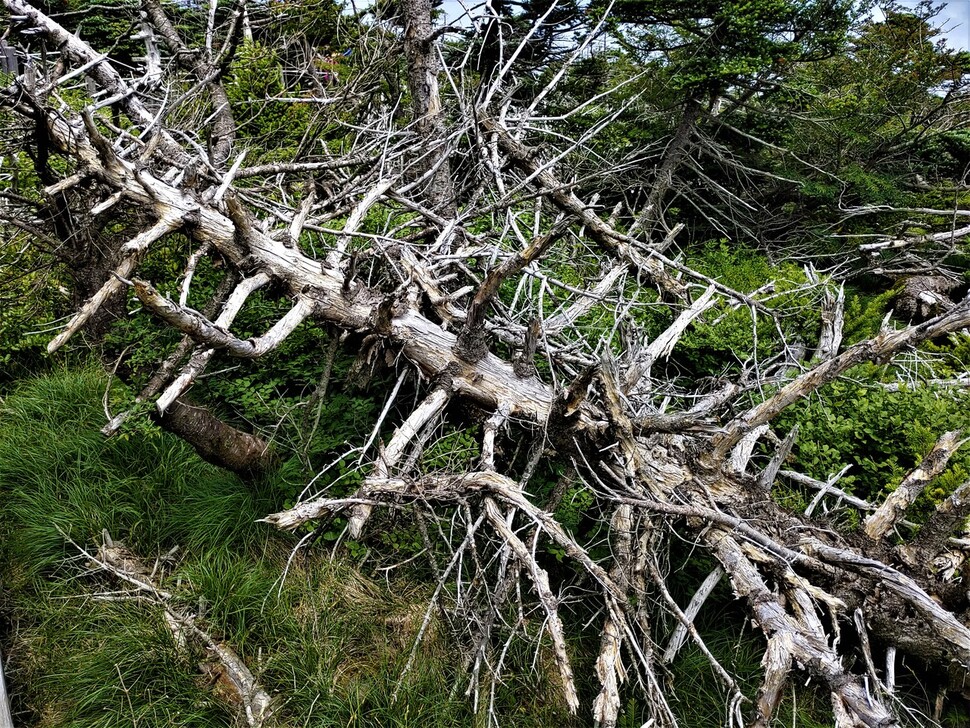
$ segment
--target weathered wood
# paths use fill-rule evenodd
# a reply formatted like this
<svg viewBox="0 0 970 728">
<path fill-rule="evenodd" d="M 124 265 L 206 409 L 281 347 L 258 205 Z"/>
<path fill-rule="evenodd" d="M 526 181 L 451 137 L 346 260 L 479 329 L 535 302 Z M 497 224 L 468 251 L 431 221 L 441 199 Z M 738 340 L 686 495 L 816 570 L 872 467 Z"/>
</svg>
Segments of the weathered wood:
<svg viewBox="0 0 970 728">
<path fill-rule="evenodd" d="M 216 352 L 215 348 L 206 348 L 194 353 L 189 361 L 182 369 L 177 377 L 169 384 L 156 401 L 156 409 L 163 416 L 173 402 L 184 394 L 204 370 Z M 233 322 L 250 294 L 268 283 L 271 278 L 264 272 L 260 272 L 240 282 L 229 296 L 213 325 L 217 330 L 226 330 Z M 183 308 L 185 303 L 179 303 Z"/>
<path fill-rule="evenodd" d="M 847 550 L 830 546 L 815 539 L 805 541 L 804 548 L 807 553 L 817 556 L 827 562 L 879 581 L 891 590 L 919 613 L 931 630 L 937 633 L 948 652 L 966 666 L 970 666 L 970 629 L 926 593 L 914 580 L 888 565 Z"/>
<path fill-rule="evenodd" d="M 767 491 L 771 489 L 780 470 L 782 465 L 789 457 L 798 434 L 798 426 L 796 425 L 791 430 L 785 438 L 777 448 L 768 465 L 758 478 L 758 484 L 760 488 Z"/>
<path fill-rule="evenodd" d="M 970 517 L 970 480 L 959 486 L 955 491 L 942 502 L 937 505 L 934 511 L 922 526 L 914 541 L 901 547 L 908 561 L 913 564 L 926 562 L 936 556 L 945 546 L 958 526 Z"/>
<path fill-rule="evenodd" d="M 716 289 L 710 285 L 704 293 L 693 302 L 690 306 L 680 313 L 673 323 L 647 345 L 643 349 L 628 366 L 623 385 L 623 390 L 627 395 L 637 389 L 637 385 L 644 379 L 649 383 L 652 366 L 656 361 L 670 356 L 677 343 L 692 323 L 715 304 Z"/>
<path fill-rule="evenodd" d="M 685 291 L 683 284 L 675 279 L 656 258 L 646 255 L 636 248 L 629 239 L 608 225 L 582 202 L 570 188 L 555 177 L 546 165 L 541 165 L 533 154 L 520 142 L 513 138 L 501 123 L 486 116 L 481 121 L 482 128 L 487 134 L 494 135 L 499 145 L 512 161 L 526 172 L 536 185 L 545 191 L 556 206 L 564 212 L 579 220 L 597 242 L 610 250 L 617 250 L 623 258 L 629 261 L 651 281 L 670 294 L 682 299 Z"/>
<path fill-rule="evenodd" d="M 114 99 L 133 123 L 145 130 L 155 125 L 156 115 L 146 107 L 133 87 L 125 82 L 106 57 L 97 53 L 86 43 L 37 8 L 22 0 L 3 0 L 11 15 L 22 17 L 31 27 L 40 28 L 48 39 L 68 57 L 79 65 L 86 66 L 85 74 L 92 79 Z M 164 129 L 160 129 L 162 151 L 176 163 L 187 164 L 191 156 Z"/>
<path fill-rule="evenodd" d="M 721 458 L 750 431 L 771 421 L 792 404 L 830 382 L 854 366 L 865 361 L 882 360 L 905 348 L 965 327 L 970 326 L 970 297 L 944 314 L 922 323 L 897 330 L 884 330 L 873 338 L 856 344 L 837 356 L 816 365 L 784 386 L 775 394 L 730 422 L 723 433 L 714 438 L 713 460 Z"/>
<path fill-rule="evenodd" d="M 761 424 L 748 432 L 741 438 L 731 453 L 729 461 L 729 466 L 732 471 L 739 474 L 744 473 L 751 458 L 758 439 L 768 431 L 768 424 Z"/>
<path fill-rule="evenodd" d="M 708 575 L 695 592 L 683 613 L 687 623 L 679 622 L 668 640 L 667 646 L 661 659 L 663 663 L 668 664 L 672 663 L 688 636 L 688 623 L 692 623 L 708 598 L 720 582 L 724 575 L 724 570 L 718 565 Z"/>
<path fill-rule="evenodd" d="M 824 293 L 821 317 L 821 331 L 818 344 L 813 358 L 819 361 L 825 361 L 837 355 L 842 341 L 844 325 L 844 301 L 845 297 L 844 286 L 840 284 L 837 293 L 833 293 L 827 286 Z"/>
<path fill-rule="evenodd" d="M 231 335 L 221 327 L 205 318 L 202 314 L 164 298 L 150 283 L 135 279 L 134 284 L 135 293 L 145 306 L 170 325 L 200 343 L 212 348 L 225 350 L 229 355 L 241 358 L 253 359 L 261 357 L 274 349 L 305 320 L 310 316 L 314 308 L 314 302 L 300 296 L 287 314 L 262 336 L 254 339 L 242 340 Z"/>
<path fill-rule="evenodd" d="M 829 494 L 861 510 L 868 511 L 875 510 L 873 505 L 834 486 L 834 484 L 845 471 L 839 474 L 828 482 L 823 482 L 796 472 L 788 470 L 780 470 L 779 475 L 794 482 L 810 487 L 819 491 L 819 496 Z M 814 507 L 810 509 L 814 511 Z"/>
<path fill-rule="evenodd" d="M 124 288 L 125 280 L 133 274 L 149 245 L 176 229 L 179 224 L 179 218 L 162 217 L 154 226 L 138 235 L 122 247 L 128 254 L 104 284 L 82 307 L 72 318 L 63 331 L 54 338 L 47 346 L 48 353 L 53 353 L 66 343 L 105 303 Z"/>
<path fill-rule="evenodd" d="M 944 434 L 925 457 L 920 465 L 905 476 L 899 485 L 873 513 L 868 516 L 864 524 L 864 531 L 870 539 L 879 539 L 889 532 L 898 521 L 903 518 L 907 509 L 923 491 L 945 468 L 954 452 L 963 444 L 959 439 L 961 431 L 952 431 Z"/>
<path fill-rule="evenodd" d="M 622 648 L 625 635 L 613 614 L 607 614 L 601 633 L 599 651 L 595 664 L 595 669 L 601 688 L 593 703 L 592 709 L 594 724 L 597 728 L 615 728 L 621 704 L 620 688 L 627 678 L 627 672 L 623 664 Z M 614 512 L 610 523 L 614 554 L 614 564 L 610 573 L 611 579 L 621 585 L 631 570 L 633 533 L 632 506 L 620 504 Z"/>
<path fill-rule="evenodd" d="M 443 383 L 432 391 L 427 397 L 396 430 L 389 443 L 382 451 L 375 462 L 374 475 L 375 479 L 387 479 L 404 455 L 406 448 L 410 447 L 421 431 L 440 415 L 453 393 L 447 383 Z M 348 523 L 348 532 L 351 538 L 359 538 L 362 530 L 372 511 L 370 504 L 358 504 L 353 507 Z M 358 494 L 366 498 L 367 492 L 366 488 Z"/>
<path fill-rule="evenodd" d="M 970 668 L 970 630 L 938 601 L 932 567 L 912 559 L 906 575 L 895 567 L 905 554 L 882 546 L 883 562 L 865 555 L 839 534 L 781 508 L 764 493 L 778 473 L 820 490 L 815 503 L 828 493 L 870 509 L 829 484 L 780 470 L 795 437 L 790 433 L 759 478 L 746 473 L 757 439 L 786 408 L 862 361 L 885 360 L 903 349 L 970 324 L 970 300 L 923 324 L 884 332 L 839 353 L 841 297 L 834 294 L 823 301 L 823 331 L 813 363 L 788 383 L 758 380 L 759 357 L 751 356 L 746 374 L 703 383 L 685 393 L 682 378 L 663 383 L 650 369 L 704 312 L 723 300 L 770 314 L 760 297 L 736 292 L 662 255 L 664 243 L 650 247 L 602 219 L 564 176 L 559 157 L 528 149 L 508 107 L 458 121 L 483 134 L 494 188 L 474 190 L 470 198 L 497 200 L 478 209 L 456 211 L 448 151 L 441 97 L 436 88 L 439 59 L 426 0 L 407 0 L 403 10 L 415 126 L 430 148 L 424 156 L 398 127 L 380 140 L 388 150 L 327 213 L 316 215 L 315 189 L 306 189 L 300 206 L 288 206 L 287 178 L 275 179 L 284 202 L 261 200 L 236 184 L 244 175 L 297 173 L 336 168 L 336 160 L 242 168 L 243 151 L 225 175 L 219 169 L 230 160 L 228 116 L 219 117 L 209 167 L 200 148 L 187 154 L 164 133 L 164 120 L 120 99 L 113 101 L 139 130 L 160 127 L 157 146 L 119 134 L 117 147 L 105 137 L 108 120 L 27 103 L 21 89 L 4 104 L 46 125 L 52 145 L 72 161 L 74 174 L 48 184 L 101 211 L 124 203 L 159 222 L 128 244 L 120 278 L 134 277 L 140 254 L 171 225 L 181 225 L 196 251 L 206 251 L 244 280 L 217 317 L 188 309 L 188 280 L 178 303 L 167 300 L 144 281 L 133 284 L 140 301 L 164 323 L 189 335 L 203 347 L 192 355 L 188 339 L 162 379 L 191 357 L 157 403 L 164 415 L 216 450 L 230 440 L 240 463 L 266 461 L 265 445 L 220 429 L 180 398 L 217 349 L 249 359 L 271 351 L 308 317 L 381 346 L 403 371 L 365 449 L 379 434 L 409 368 L 419 394 L 355 495 L 341 498 L 315 497 L 265 521 L 289 529 L 337 514 L 349 514 L 351 536 L 358 537 L 374 507 L 404 508 L 435 518 L 440 507 L 468 528 L 464 539 L 442 536 L 449 547 L 462 540 L 442 574 L 476 573 L 454 591 L 439 583 L 435 595 L 450 594 L 494 609 L 480 624 L 486 640 L 524 573 L 534 583 L 570 709 L 578 707 L 556 596 L 534 552 L 540 539 L 551 539 L 582 574 L 603 612 L 594 720 L 605 727 L 616 723 L 624 682 L 645 690 L 654 723 L 665 728 L 675 723 L 654 670 L 647 593 L 702 647 L 694 622 L 701 596 L 684 613 L 669 594 L 653 551 L 652 528 L 691 538 L 716 557 L 769 642 L 754 723 L 768 726 L 794 664 L 830 689 L 838 725 L 893 726 L 897 721 L 845 664 L 815 610 L 823 605 L 837 625 L 860 608 L 873 634 L 908 650 L 917 638 L 936 657 Z M 569 462 L 603 513 L 613 514 L 610 557 L 598 562 L 527 490 L 527 479 L 547 447 Z M 426 438 L 454 396 L 484 408 L 485 427 L 478 471 L 423 476 L 415 465 Z M 560 225 L 577 231 L 577 249 L 589 238 L 599 244 L 600 272 L 589 284 L 567 286 L 569 303 L 543 299 L 554 280 L 541 266 Z M 666 332 L 648 343 L 625 314 L 640 301 L 623 298 L 630 267 L 677 301 L 680 312 Z M 262 337 L 245 341 L 228 331 L 250 290 L 273 283 L 272 291 L 294 302 L 290 311 Z M 533 430 L 536 445 L 520 483 L 502 474 L 498 446 L 505 422 Z M 110 93 L 139 94 L 78 38 L 66 42 L 68 58 Z M 616 306 L 614 332 L 573 347 L 582 317 L 602 302 Z M 510 257 L 507 244 L 467 232 L 481 221 L 504 216 L 525 250 Z M 409 210 L 406 224 L 382 235 L 362 231 L 369 210 L 401 210 Z M 539 295 L 524 308 L 499 301 L 495 291 L 514 275 Z M 331 235 L 336 243 L 319 261 L 294 244 L 305 228 Z M 965 510 L 962 490 L 930 520 L 936 532 L 950 532 Z M 864 590 L 877 583 L 885 601 L 904 606 L 896 626 L 870 617 L 881 605 Z M 528 185 L 538 197 L 528 233 L 511 201 Z M 496 547 L 501 583 L 492 593 L 477 549 Z M 172 49 L 182 42 L 153 4 L 148 18 Z M 63 39 L 63 29 L 36 11 L 28 19 L 50 39 Z M 886 502 L 868 523 L 895 521 L 905 509 Z M 490 352 L 486 332 L 507 351 L 523 351 L 515 363 Z M 687 280 L 703 283 L 707 290 L 686 307 Z M 639 351 L 616 356 L 616 342 L 642 341 Z M 487 648 L 476 642 L 473 671 L 486 661 Z M 346 253 L 359 239 L 372 247 L 348 260 Z M 185 161 L 197 155 L 204 173 L 202 182 Z M 104 282 L 104 297 L 120 290 L 120 279 Z M 735 694 L 728 709 L 740 723 Z M 84 325 L 84 306 L 70 329 Z M 621 377 L 618 359 L 631 365 Z M 464 616 L 477 614 L 461 601 Z M 542 357 L 541 378 L 533 360 Z"/>
<path fill-rule="evenodd" d="M 506 523 L 505 519 L 494 500 L 486 497 L 484 504 L 486 515 L 493 526 L 504 538 L 526 570 L 530 573 L 531 578 L 547 616 L 546 628 L 552 640 L 555 659 L 562 679 L 566 702 L 571 712 L 576 713 L 579 707 L 579 699 L 577 694 L 570 661 L 566 647 L 564 630 L 558 612 L 558 600 L 551 591 L 547 572 L 539 566 L 525 545 Z"/>
<path fill-rule="evenodd" d="M 756 701 L 757 706 L 755 716 L 751 723 L 751 728 L 769 728 L 773 723 L 772 718 L 782 698 L 782 693 L 786 685 L 788 676 L 792 665 L 792 648 L 790 636 L 783 632 L 777 632 L 769 638 L 762 662 L 762 666 L 765 672 L 765 676 L 759 689 Z"/>
<path fill-rule="evenodd" d="M 549 231 L 535 238 L 522 250 L 509 257 L 501 264 L 489 271 L 469 305 L 465 322 L 458 337 L 456 353 L 463 360 L 472 363 L 479 361 L 488 351 L 484 327 L 486 310 L 504 280 L 520 271 L 530 263 L 542 256 L 559 237 L 564 227 L 560 222 Z"/>
<path fill-rule="evenodd" d="M 7 690 L 4 673 L 4 666 L 2 652 L 0 652 L 0 728 L 14 728 L 9 696 Z"/>
<path fill-rule="evenodd" d="M 871 728 L 887 728 L 900 724 L 881 704 L 872 702 L 861 682 L 848 676 L 835 653 L 826 642 L 792 617 L 767 586 L 756 568 L 733 537 L 720 530 L 712 530 L 706 538 L 714 549 L 732 582 L 735 592 L 749 603 L 756 620 L 769 639 L 781 634 L 780 640 L 776 642 L 777 658 L 772 657 L 771 666 L 776 681 L 786 653 L 803 665 L 818 678 L 823 681 L 845 706 L 855 721 Z"/>
</svg>

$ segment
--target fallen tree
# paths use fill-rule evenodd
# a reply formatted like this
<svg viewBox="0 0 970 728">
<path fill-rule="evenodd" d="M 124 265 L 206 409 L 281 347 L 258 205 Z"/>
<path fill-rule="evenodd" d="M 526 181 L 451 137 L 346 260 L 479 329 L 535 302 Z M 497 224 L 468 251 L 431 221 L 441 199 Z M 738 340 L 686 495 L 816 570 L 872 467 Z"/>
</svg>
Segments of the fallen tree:
<svg viewBox="0 0 970 728">
<path fill-rule="evenodd" d="M 240 135 L 223 87 L 227 64 L 246 33 L 246 6 L 237 4 L 219 26 L 214 3 L 203 47 L 189 47 L 160 4 L 147 1 L 142 19 L 147 46 L 144 74 L 126 77 L 105 56 L 23 0 L 3 0 L 21 38 L 41 38 L 48 44 L 3 91 L 0 104 L 30 126 L 47 218 L 20 220 L 27 227 L 102 230 L 113 217 L 137 218 L 141 227 L 129 238 L 110 241 L 100 263 L 108 273 L 48 346 L 53 353 L 126 292 L 182 337 L 140 395 L 163 419 L 191 407 L 183 398 L 216 355 L 254 360 L 274 350 L 306 321 L 320 321 L 361 341 L 361 360 L 381 359 L 416 375 L 421 397 L 367 462 L 364 483 L 352 494 L 324 488 L 264 520 L 283 530 L 345 517 L 350 538 L 365 534 L 377 508 L 412 509 L 436 559 L 439 587 L 425 619 L 441 604 L 460 617 L 469 697 L 488 702 L 482 676 L 500 677 L 509 642 L 528 634 L 549 647 L 569 709 L 591 711 L 596 726 L 616 726 L 625 689 L 639 692 L 655 725 L 675 725 L 663 669 L 686 638 L 695 642 L 725 686 L 729 724 L 769 725 L 793 670 L 806 672 L 830 694 L 837 726 L 894 726 L 909 720 L 906 706 L 893 692 L 897 653 L 970 671 L 966 592 L 946 585 L 934 565 L 943 554 L 963 565 L 967 543 L 952 538 L 970 512 L 963 488 L 939 505 L 917 537 L 894 541 L 894 527 L 963 441 L 949 431 L 886 504 L 873 504 L 862 532 L 840 532 L 771 499 L 777 478 L 817 485 L 818 498 L 846 496 L 828 484 L 782 469 L 795 436 L 770 439 L 772 423 L 789 408 L 863 362 L 886 362 L 926 341 L 970 327 L 970 297 L 918 325 L 885 328 L 872 338 L 842 347 L 842 297 L 816 277 L 807 287 L 820 304 L 820 340 L 797 342 L 765 291 L 737 291 L 669 255 L 678 226 L 656 238 L 637 235 L 638 209 L 607 215 L 577 192 L 566 161 L 587 139 L 566 140 L 553 151 L 528 147 L 530 131 L 547 123 L 537 106 L 513 103 L 509 60 L 471 96 L 460 66 L 443 68 L 428 6 L 408 1 L 404 51 L 414 110 L 413 124 L 401 128 L 391 110 L 361 101 L 367 90 L 333 88 L 330 101 L 352 116 L 355 144 L 344 152 L 245 166 L 248 141 Z M 704 597 L 682 608 L 669 590 L 663 554 L 674 534 L 687 535 L 720 564 L 709 582 L 724 574 L 766 639 L 763 684 L 752 706 L 691 624 Z M 690 328 L 712 315 L 741 309 L 778 331 L 777 353 L 735 352 L 740 363 L 715 381 L 690 381 L 664 365 Z M 591 705 L 582 706 L 560 612 L 562 598 L 537 552 L 545 540 L 558 546 L 582 576 L 583 598 L 599 605 L 601 642 L 594 670 L 601 686 Z M 551 456 L 570 467 L 608 525 L 609 557 L 595 556 L 528 491 L 538 459 Z M 450 415 L 458 427 L 480 426 L 480 455 L 472 469 L 423 473 L 416 464 L 429 436 Z M 212 418 L 183 433 L 196 447 L 240 472 L 267 457 L 265 444 Z M 140 275 L 140 265 L 152 249 L 176 233 L 192 241 L 176 301 Z M 233 322 L 253 293 L 264 287 L 289 304 L 289 311 L 258 337 L 234 334 Z M 209 150 L 191 128 L 181 128 L 160 86 L 169 94 L 211 104 Z M 220 261 L 223 283 L 204 311 L 189 306 L 193 274 L 203 256 Z M 526 434 L 532 442 L 525 466 L 500 452 L 502 440 Z M 661 649 L 651 602 L 680 626 L 668 649 Z M 93 96 L 67 101 L 60 92 L 83 73 L 92 81 Z M 843 631 L 855 631 L 865 660 L 849 666 Z M 170 78 L 158 78 L 156 33 L 171 55 Z M 664 323 L 648 332 L 640 313 L 648 307 L 665 309 Z M 582 272 L 579 286 L 557 280 L 556 270 L 567 264 Z M 526 604 L 538 611 L 544 635 L 525 629 Z M 447 408 L 457 398 L 478 413 L 462 420 Z M 752 465 L 760 441 L 775 449 L 765 466 Z M 446 122 L 438 75 L 452 86 Z M 594 310 L 609 322 L 599 328 L 580 323 Z M 885 668 L 878 670 L 870 639 L 885 649 Z M 127 415 L 122 412 L 105 429 L 114 433 Z M 304 244 L 317 235 L 321 249 Z"/>
</svg>

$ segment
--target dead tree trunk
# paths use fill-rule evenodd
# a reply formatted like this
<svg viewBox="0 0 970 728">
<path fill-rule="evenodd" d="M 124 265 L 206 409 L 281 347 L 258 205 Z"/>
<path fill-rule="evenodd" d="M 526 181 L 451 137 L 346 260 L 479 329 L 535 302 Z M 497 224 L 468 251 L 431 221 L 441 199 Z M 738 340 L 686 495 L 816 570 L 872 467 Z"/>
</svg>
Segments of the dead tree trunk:
<svg viewBox="0 0 970 728">
<path fill-rule="evenodd" d="M 421 147 L 417 151 L 422 160 L 416 165 L 416 172 L 430 176 L 427 193 L 428 206 L 448 221 L 456 215 L 456 202 L 439 83 L 440 66 L 437 55 L 436 38 L 432 22 L 432 6 L 430 0 L 404 0 L 401 5 L 404 24 L 404 51 L 407 62 L 407 74 L 413 117 Z"/>
</svg>

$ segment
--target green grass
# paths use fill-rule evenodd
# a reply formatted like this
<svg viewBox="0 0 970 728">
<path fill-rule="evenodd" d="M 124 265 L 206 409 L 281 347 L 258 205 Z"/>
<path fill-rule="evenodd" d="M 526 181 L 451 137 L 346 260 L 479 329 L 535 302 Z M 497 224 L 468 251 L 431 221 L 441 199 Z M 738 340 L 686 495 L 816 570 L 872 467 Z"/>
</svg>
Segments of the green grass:
<svg viewBox="0 0 970 728">
<path fill-rule="evenodd" d="M 396 703 L 391 698 L 422 616 L 429 589 L 402 579 L 382 585 L 323 555 L 300 555 L 280 582 L 294 540 L 255 521 L 282 506 L 282 491 L 271 482 L 246 483 L 200 460 L 179 440 L 145 426 L 128 435 L 106 440 L 98 431 L 104 419 L 100 400 L 106 383 L 98 372 L 64 371 L 24 383 L 0 403 L 0 585 L 1 634 L 18 726 L 235 726 L 235 710 L 216 695 L 198 667 L 203 655 L 179 653 L 157 609 L 132 601 L 100 601 L 91 595 L 119 588 L 108 577 L 91 574 L 61 533 L 92 549 L 104 528 L 149 561 L 179 545 L 175 561 L 162 576 L 183 606 L 199 614 L 206 628 L 237 650 L 269 692 L 278 695 L 280 724 L 287 726 L 469 726 L 474 720 L 464 702 L 449 695 L 454 678 L 441 629 L 428 640 Z"/>
</svg>

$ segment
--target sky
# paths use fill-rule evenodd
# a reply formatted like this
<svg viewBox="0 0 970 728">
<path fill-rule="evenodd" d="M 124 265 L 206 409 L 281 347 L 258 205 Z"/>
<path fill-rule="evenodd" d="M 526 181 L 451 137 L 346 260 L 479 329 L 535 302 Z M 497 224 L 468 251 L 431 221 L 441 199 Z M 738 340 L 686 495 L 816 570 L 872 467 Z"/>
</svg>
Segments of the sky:
<svg viewBox="0 0 970 728">
<path fill-rule="evenodd" d="M 970 49 L 970 0 L 949 0 L 937 19 L 944 32 L 948 45 L 952 48 L 965 50 Z M 441 7 L 444 11 L 447 18 L 452 20 L 463 14 L 462 2 L 467 7 L 477 6 L 481 0 L 443 0 Z M 918 0 L 901 0 L 900 4 L 905 7 L 914 7 L 918 4 Z M 883 15 L 877 8 L 874 12 L 874 17 L 882 20 Z M 365 4 L 358 1 L 358 6 Z"/>
<path fill-rule="evenodd" d="M 941 28 L 950 48 L 966 50 L 970 48 L 970 0 L 949 0 L 946 6 L 937 17 L 937 23 Z M 905 7 L 914 7 L 919 4 L 914 0 L 903 0 L 900 4 Z M 882 13 L 877 9 L 874 14 L 877 19 L 881 19 Z"/>
</svg>

